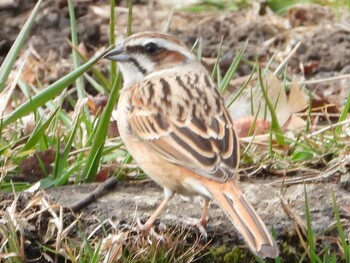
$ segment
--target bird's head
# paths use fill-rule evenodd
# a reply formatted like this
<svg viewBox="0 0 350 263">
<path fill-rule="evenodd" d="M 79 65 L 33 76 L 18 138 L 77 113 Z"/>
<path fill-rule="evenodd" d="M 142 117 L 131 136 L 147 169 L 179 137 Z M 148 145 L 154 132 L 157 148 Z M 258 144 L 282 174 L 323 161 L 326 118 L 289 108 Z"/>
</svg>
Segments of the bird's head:
<svg viewBox="0 0 350 263">
<path fill-rule="evenodd" d="M 141 81 L 150 75 L 159 73 L 165 70 L 181 70 L 182 67 L 192 62 L 197 62 L 195 55 L 191 53 L 189 49 L 179 40 L 172 36 L 164 34 L 151 32 L 145 32 L 132 35 L 127 38 L 116 48 L 107 53 L 104 57 L 111 60 L 118 62 L 118 66 L 122 72 L 125 83 L 130 84 Z"/>
</svg>

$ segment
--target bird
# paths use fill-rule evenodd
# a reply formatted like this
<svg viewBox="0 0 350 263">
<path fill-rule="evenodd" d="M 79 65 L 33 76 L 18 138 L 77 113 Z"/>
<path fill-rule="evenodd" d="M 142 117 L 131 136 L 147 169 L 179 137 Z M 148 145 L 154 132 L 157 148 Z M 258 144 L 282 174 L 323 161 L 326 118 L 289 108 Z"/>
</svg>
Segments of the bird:
<svg viewBox="0 0 350 263">
<path fill-rule="evenodd" d="M 258 256 L 274 258 L 278 256 L 278 247 L 259 215 L 247 200 L 238 186 L 238 167 L 240 159 L 239 142 L 223 98 L 217 86 L 205 68 L 183 42 L 171 35 L 154 32 L 140 32 L 127 37 L 115 48 L 105 54 L 104 58 L 117 62 L 118 67 L 123 77 L 123 84 L 117 106 L 117 120 L 120 136 L 126 148 L 140 168 L 154 181 L 164 189 L 164 199 L 142 227 L 147 232 L 151 230 L 155 221 L 175 194 L 188 196 L 199 195 L 204 198 L 204 206 L 197 226 L 204 228 L 207 222 L 207 214 L 210 201 L 215 200 L 241 235 L 252 252 Z"/>
</svg>

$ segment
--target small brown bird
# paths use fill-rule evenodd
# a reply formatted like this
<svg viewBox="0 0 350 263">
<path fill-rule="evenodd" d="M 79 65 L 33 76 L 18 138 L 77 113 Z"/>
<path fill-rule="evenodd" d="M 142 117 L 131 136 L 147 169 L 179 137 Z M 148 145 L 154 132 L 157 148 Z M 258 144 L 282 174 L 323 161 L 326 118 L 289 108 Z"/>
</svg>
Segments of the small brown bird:
<svg viewBox="0 0 350 263">
<path fill-rule="evenodd" d="M 106 54 L 105 58 L 116 61 L 123 75 L 124 83 L 118 104 L 117 118 L 120 135 L 126 147 L 140 167 L 157 183 L 163 187 L 165 198 L 142 228 L 149 232 L 155 220 L 175 193 L 186 195 L 202 195 L 205 201 L 202 216 L 199 221 L 199 226 L 204 227 L 207 221 L 207 212 L 210 199 L 214 199 L 223 210 L 241 234 L 251 250 L 259 256 L 275 258 L 278 254 L 278 248 L 263 222 L 254 209 L 247 201 L 237 185 L 237 169 L 239 161 L 239 144 L 228 111 L 217 87 L 206 70 L 184 44 L 170 35 L 150 32 L 133 34 L 124 40 L 120 46 Z"/>
</svg>

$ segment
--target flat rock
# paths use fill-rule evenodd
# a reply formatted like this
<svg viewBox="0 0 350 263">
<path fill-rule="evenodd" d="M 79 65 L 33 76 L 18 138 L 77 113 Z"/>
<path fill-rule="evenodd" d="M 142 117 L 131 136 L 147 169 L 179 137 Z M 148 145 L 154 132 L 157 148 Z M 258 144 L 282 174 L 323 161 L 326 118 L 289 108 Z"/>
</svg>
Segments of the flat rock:
<svg viewBox="0 0 350 263">
<path fill-rule="evenodd" d="M 282 207 L 281 202 L 281 195 L 295 216 L 300 216 L 305 224 L 305 188 L 307 193 L 313 229 L 317 232 L 325 229 L 335 222 L 332 194 L 334 192 L 340 210 L 345 205 L 350 205 L 350 197 L 349 192 L 346 188 L 342 187 L 343 183 L 315 183 L 291 185 L 287 188 L 277 184 L 268 183 L 264 180 L 257 180 L 253 182 L 240 182 L 240 186 L 247 198 L 256 209 L 269 228 L 273 227 L 276 231 L 278 236 L 294 230 L 293 222 Z M 163 192 L 161 188 L 152 182 L 120 182 L 112 191 L 99 199 L 82 210 L 86 214 L 92 214 L 103 220 L 112 217 L 123 222 L 134 223 L 136 218 L 145 219 L 151 215 L 163 198 Z M 200 196 L 188 197 L 176 195 L 171 201 L 159 220 L 163 227 L 173 227 L 184 224 L 187 218 L 199 218 L 201 213 L 202 201 Z M 94 184 L 73 185 L 54 188 L 46 190 L 46 193 L 60 204 L 67 206 L 85 197 L 98 186 Z M 212 201 L 209 212 L 209 221 L 207 227 L 208 234 L 223 235 L 229 234 L 229 236 L 238 238 L 233 226 L 218 206 Z"/>
</svg>

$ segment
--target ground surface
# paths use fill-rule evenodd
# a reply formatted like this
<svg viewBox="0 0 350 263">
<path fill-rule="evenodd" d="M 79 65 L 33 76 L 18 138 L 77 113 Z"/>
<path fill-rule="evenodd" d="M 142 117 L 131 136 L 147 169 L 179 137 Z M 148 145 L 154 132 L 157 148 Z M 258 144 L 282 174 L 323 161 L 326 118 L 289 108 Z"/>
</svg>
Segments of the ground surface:
<svg viewBox="0 0 350 263">
<path fill-rule="evenodd" d="M 290 61 L 290 71 L 300 76 L 303 72 L 306 79 L 316 79 L 350 73 L 350 50 L 349 17 L 319 6 L 293 9 L 288 15 L 278 16 L 268 11 L 265 15 L 259 15 L 259 9 L 255 7 L 240 12 L 190 13 L 176 10 L 168 32 L 182 38 L 190 47 L 198 37 L 203 37 L 203 57 L 216 58 L 219 43 L 223 36 L 221 67 L 226 70 L 231 59 L 244 43 L 249 40 L 246 56 L 247 60 L 265 65 L 274 54 L 280 62 L 286 53 L 300 40 L 301 45 L 296 54 Z M 45 83 L 50 83 L 69 72 L 72 68 L 70 60 L 71 49 L 66 39 L 69 35 L 69 16 L 64 1 L 46 1 L 27 45 L 37 55 L 31 59 L 42 62 L 41 66 L 28 69 L 28 82 L 35 82 L 33 75 L 38 76 Z M 241 185 L 248 198 L 269 227 L 273 226 L 277 232 L 277 236 L 282 236 L 293 230 L 293 222 L 281 205 L 281 195 L 294 214 L 304 218 L 305 213 L 304 200 L 304 185 L 301 180 L 296 184 L 282 187 L 279 176 L 263 179 L 257 174 L 258 179 L 244 180 Z M 162 198 L 162 190 L 152 183 L 128 182 L 119 185 L 111 192 L 83 210 L 83 217 L 90 218 L 96 216 L 102 220 L 112 217 L 116 218 L 116 222 L 134 221 L 135 217 L 146 218 L 156 207 Z M 319 231 L 335 222 L 331 194 L 333 190 L 344 216 L 350 203 L 347 161 L 343 173 L 327 175 L 320 172 L 319 179 L 306 185 L 314 228 Z M 78 18 L 79 41 L 85 44 L 87 54 L 91 55 L 99 48 L 108 46 L 108 7 L 103 5 L 102 1 L 77 1 L 76 14 Z M 36 1 L 22 1 L 26 4 L 15 7 L 0 10 L 0 64 L 4 58 L 33 6 Z M 155 30 L 160 32 L 166 24 L 171 10 L 166 6 L 160 6 L 156 3 L 155 7 L 143 4 L 134 6 L 133 31 Z M 314 103 L 333 105 L 333 109 L 336 113 L 346 97 L 349 87 L 344 80 L 308 85 L 314 96 Z M 198 217 L 200 213 L 201 198 L 185 199 L 177 196 L 170 204 L 166 212 L 161 219 L 162 225 L 175 226 L 188 217 Z M 216 205 L 212 203 L 208 228 L 209 236 L 214 238 L 217 243 L 235 243 L 237 236 L 232 226 Z M 96 185 L 72 185 L 45 190 L 49 198 L 63 205 L 69 205 L 87 195 Z M 127 8 L 123 4 L 117 8 L 117 32 L 119 36 L 126 33 Z M 240 66 L 235 78 L 243 77 L 250 74 L 252 66 L 245 64 Z M 0 193 L 0 200 L 4 201 L 6 196 Z"/>
<path fill-rule="evenodd" d="M 117 221 L 134 220 L 138 217 L 141 219 L 147 219 L 157 207 L 163 198 L 163 193 L 161 189 L 152 182 L 134 182 L 132 183 L 122 183 L 116 186 L 112 192 L 101 198 L 98 201 L 84 209 L 84 213 L 93 214 L 99 217 L 102 221 L 113 216 Z M 279 184 L 273 185 L 261 180 L 248 183 L 243 181 L 240 185 L 248 199 L 268 225 L 275 228 L 277 233 L 281 234 L 289 229 L 293 229 L 292 222 L 285 212 L 281 204 L 281 193 Z M 350 205 L 350 197 L 348 189 L 344 188 L 345 182 L 341 184 L 337 183 L 316 183 L 306 185 L 313 223 L 317 232 L 328 227 L 331 222 L 335 223 L 332 199 L 332 193 L 333 191 L 340 206 Z M 189 218 L 199 218 L 201 213 L 202 201 L 200 197 L 188 197 L 176 196 L 170 203 L 160 221 L 166 225 L 174 227 Z M 47 195 L 55 200 L 62 205 L 71 205 L 75 202 L 84 198 L 96 187 L 96 184 L 88 185 L 74 186 L 68 186 L 46 190 Z M 210 218 L 208 229 L 209 233 L 212 237 L 216 236 L 237 239 L 237 235 L 232 225 L 217 205 L 213 203 L 209 211 Z M 282 195 L 283 199 L 290 207 L 295 214 L 304 218 L 305 216 L 304 185 L 300 184 L 288 187 Z"/>
</svg>

